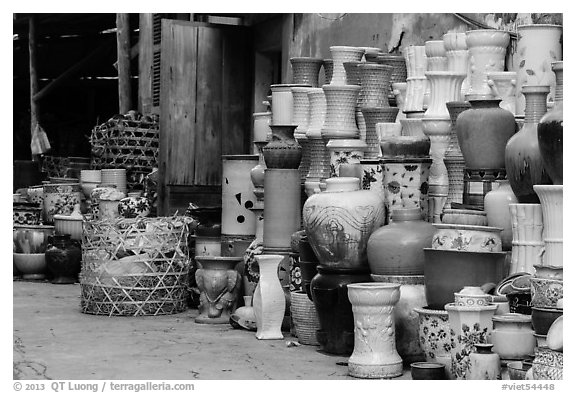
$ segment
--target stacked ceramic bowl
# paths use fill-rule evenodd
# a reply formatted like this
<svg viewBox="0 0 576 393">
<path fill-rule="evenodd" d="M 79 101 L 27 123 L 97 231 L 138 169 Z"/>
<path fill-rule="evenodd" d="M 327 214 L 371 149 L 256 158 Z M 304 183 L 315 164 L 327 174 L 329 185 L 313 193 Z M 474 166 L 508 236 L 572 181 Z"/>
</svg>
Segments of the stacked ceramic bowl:
<svg viewBox="0 0 576 393">
<path fill-rule="evenodd" d="M 547 334 L 552 323 L 563 314 L 563 268 L 559 267 L 542 265 L 534 265 L 535 270 L 535 274 L 530 277 L 530 289 L 532 304 L 532 312 L 531 316 L 537 342 L 539 347 L 545 346 Z"/>
<path fill-rule="evenodd" d="M 83 193 L 87 199 L 90 199 L 90 194 L 92 190 L 101 184 L 101 170 L 81 170 L 80 175 L 80 181 Z"/>
<path fill-rule="evenodd" d="M 109 184 L 116 185 L 117 190 L 126 193 L 127 189 L 126 176 L 126 169 L 101 169 L 101 184 Z"/>
</svg>

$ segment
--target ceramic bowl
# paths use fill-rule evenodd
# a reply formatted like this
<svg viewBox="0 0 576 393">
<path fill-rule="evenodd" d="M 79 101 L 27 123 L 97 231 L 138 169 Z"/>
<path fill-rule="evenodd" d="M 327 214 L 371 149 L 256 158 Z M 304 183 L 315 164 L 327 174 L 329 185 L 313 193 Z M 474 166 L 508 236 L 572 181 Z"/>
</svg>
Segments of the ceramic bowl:
<svg viewBox="0 0 576 393">
<path fill-rule="evenodd" d="M 416 362 L 411 364 L 411 375 L 413 380 L 445 380 L 445 367 L 442 363 L 428 362 Z"/>
<path fill-rule="evenodd" d="M 48 237 L 54 234 L 54 227 L 46 225 L 14 225 L 13 234 L 13 251 L 20 254 L 29 254 L 44 253 L 46 249 L 46 245 L 48 240 Z"/>
<path fill-rule="evenodd" d="M 547 334 L 539 334 L 533 333 L 534 338 L 535 336 L 536 341 L 536 345 L 538 348 L 547 347 L 548 347 L 547 342 Z"/>
<path fill-rule="evenodd" d="M 22 273 L 22 278 L 27 279 L 44 279 L 47 268 L 45 257 L 45 253 L 37 253 L 25 254 L 13 253 L 13 262 L 16 267 L 18 271 Z"/>
<path fill-rule="evenodd" d="M 444 250 L 453 250 L 475 252 L 502 252 L 501 228 L 482 226 L 447 224 L 434 224 L 437 230 L 432 241 L 432 248 Z"/>
<path fill-rule="evenodd" d="M 430 145 L 430 141 L 428 137 L 412 136 L 389 136 L 381 140 L 380 145 L 382 153 L 382 158 L 392 158 L 415 157 L 426 157 L 429 155 Z"/>
<path fill-rule="evenodd" d="M 559 280 L 554 280 L 542 278 L 530 277 L 532 303 L 533 307 L 545 307 L 556 308 L 558 300 L 563 298 L 563 281 Z"/>
<path fill-rule="evenodd" d="M 534 264 L 535 272 L 534 276 L 538 278 L 547 279 L 559 280 L 563 280 L 563 266 L 552 266 L 548 265 Z"/>
<path fill-rule="evenodd" d="M 442 223 L 447 224 L 467 225 L 480 226 L 487 226 L 487 219 L 486 212 L 477 210 L 461 209 L 445 209 L 443 213 L 442 219 Z"/>
<path fill-rule="evenodd" d="M 524 380 L 526 375 L 526 373 L 530 367 L 528 366 L 523 365 L 523 361 L 512 361 L 507 363 L 507 367 L 510 379 L 511 380 Z"/>
<path fill-rule="evenodd" d="M 491 295 L 487 294 L 465 294 L 458 292 L 460 293 L 454 293 L 455 305 L 460 306 L 467 306 L 472 307 L 485 306 L 490 304 Z"/>
<path fill-rule="evenodd" d="M 532 323 L 535 333 L 542 335 L 547 335 L 549 329 L 553 322 L 559 317 L 564 314 L 562 309 L 550 308 L 532 307 Z"/>
<path fill-rule="evenodd" d="M 150 212 L 150 202 L 147 198 L 143 197 L 127 197 L 120 200 L 118 206 L 118 211 L 120 215 L 125 218 L 129 218 L 146 217 Z"/>
</svg>

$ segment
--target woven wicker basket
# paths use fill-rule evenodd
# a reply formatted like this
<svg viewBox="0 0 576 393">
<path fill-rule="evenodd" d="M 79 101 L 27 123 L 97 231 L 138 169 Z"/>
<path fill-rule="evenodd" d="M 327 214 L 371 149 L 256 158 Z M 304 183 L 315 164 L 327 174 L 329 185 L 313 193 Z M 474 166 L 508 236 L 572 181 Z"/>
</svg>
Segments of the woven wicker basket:
<svg viewBox="0 0 576 393">
<path fill-rule="evenodd" d="M 314 303 L 310 300 L 305 292 L 299 292 L 295 291 L 291 293 L 291 304 L 290 308 L 292 319 L 298 339 L 298 342 L 304 345 L 319 345 L 319 344 L 316 338 L 316 331 L 320 329 L 320 326 L 316 310 Z"/>
<path fill-rule="evenodd" d="M 173 314 L 184 311 L 187 307 L 188 289 L 188 274 L 190 263 L 186 241 L 188 233 L 188 228 L 185 217 L 169 217 L 105 220 L 85 222 L 84 227 L 82 248 L 83 252 L 82 269 L 80 276 L 81 294 L 81 312 L 100 315 L 144 316 Z"/>
</svg>

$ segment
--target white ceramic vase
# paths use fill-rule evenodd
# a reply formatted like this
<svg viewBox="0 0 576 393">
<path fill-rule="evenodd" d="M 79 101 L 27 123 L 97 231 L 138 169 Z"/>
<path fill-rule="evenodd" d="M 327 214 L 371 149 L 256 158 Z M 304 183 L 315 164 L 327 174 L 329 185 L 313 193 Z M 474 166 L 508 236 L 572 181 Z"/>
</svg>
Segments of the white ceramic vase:
<svg viewBox="0 0 576 393">
<path fill-rule="evenodd" d="M 487 75 L 488 84 L 492 90 L 494 96 L 502 100 L 500 103 L 500 107 L 509 111 L 516 116 L 516 88 L 517 84 L 516 80 L 517 72 L 489 72 Z"/>
<path fill-rule="evenodd" d="M 257 330 L 255 335 L 258 340 L 267 340 L 284 339 L 283 335 L 281 331 L 281 327 L 284 316 L 286 304 L 285 296 L 277 273 L 280 262 L 284 259 L 283 255 L 269 255 L 256 255 L 255 257 L 258 263 L 260 274 L 260 278 L 254 293 L 253 300 L 253 305 L 256 321 Z"/>
<path fill-rule="evenodd" d="M 542 260 L 542 254 L 544 243 L 542 239 L 543 225 L 542 206 L 538 204 L 512 203 L 509 206 L 512 222 L 512 252 L 510 269 L 509 274 L 524 272 L 532 274 L 535 272 L 533 265 L 537 264 L 540 265 Z"/>
<path fill-rule="evenodd" d="M 356 122 L 355 112 L 357 97 L 362 87 L 353 85 L 324 85 L 322 88 L 324 92 L 326 101 L 326 114 L 324 124 L 321 130 L 321 134 L 324 139 L 339 138 L 358 138 L 359 132 Z"/>
<path fill-rule="evenodd" d="M 292 84 L 274 84 L 270 86 L 272 93 L 272 100 L 273 104 L 272 111 L 272 125 L 289 125 L 293 124 L 293 102 L 292 87 L 310 87 L 310 85 Z"/>
<path fill-rule="evenodd" d="M 434 40 L 430 41 L 425 41 L 425 51 L 427 58 L 427 71 L 448 71 L 448 60 L 446 55 L 446 51 L 443 40 Z"/>
<path fill-rule="evenodd" d="M 470 89 L 469 74 L 469 59 L 468 48 L 466 42 L 466 33 L 447 33 L 442 36 L 446 52 L 447 62 L 447 70 L 449 71 L 461 73 L 466 73 L 467 75 L 462 84 L 461 93 L 459 101 L 464 100 L 465 93 Z"/>
<path fill-rule="evenodd" d="M 331 77 L 330 85 L 346 85 L 346 74 L 345 69 L 343 63 L 350 61 L 360 61 L 364 53 L 364 49 L 356 47 L 346 46 L 331 46 L 330 51 L 332 56 L 333 64 L 332 79 Z"/>
<path fill-rule="evenodd" d="M 542 209 L 544 225 L 543 238 L 545 250 L 542 263 L 547 266 L 563 266 L 563 185 L 534 185 L 534 189 L 540 200 Z"/>
<path fill-rule="evenodd" d="M 359 164 L 362 159 L 364 159 L 364 155 L 367 148 L 366 143 L 359 139 L 331 139 L 326 146 L 330 154 L 330 177 L 336 177 L 339 173 L 339 168 L 341 164 Z"/>
</svg>

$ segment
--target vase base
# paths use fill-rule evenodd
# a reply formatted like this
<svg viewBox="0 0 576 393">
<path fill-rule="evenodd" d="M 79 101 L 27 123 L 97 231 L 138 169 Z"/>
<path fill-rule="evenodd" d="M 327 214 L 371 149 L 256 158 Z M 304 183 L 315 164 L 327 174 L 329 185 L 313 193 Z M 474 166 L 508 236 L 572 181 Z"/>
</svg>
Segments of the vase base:
<svg viewBox="0 0 576 393">
<path fill-rule="evenodd" d="M 218 318 L 212 318 L 206 315 L 201 315 L 195 318 L 195 323 L 202 324 L 228 324 L 229 322 L 230 317 L 229 315 L 217 317 Z"/>
<path fill-rule="evenodd" d="M 283 334 L 280 331 L 276 332 L 272 331 L 270 332 L 256 332 L 255 337 L 259 340 L 283 340 L 284 338 Z"/>
<path fill-rule="evenodd" d="M 41 280 L 45 279 L 45 274 L 23 274 L 22 277 L 22 279 L 29 280 Z"/>
<path fill-rule="evenodd" d="M 350 376 L 358 378 L 371 379 L 392 378 L 402 376 L 403 372 L 403 367 L 402 360 L 398 362 L 389 364 L 373 365 L 368 365 L 356 364 L 349 362 L 348 365 L 348 372 Z"/>
<path fill-rule="evenodd" d="M 74 278 L 70 277 L 56 277 L 58 278 L 54 278 L 51 282 L 53 284 L 73 284 L 77 282 L 78 281 Z"/>
</svg>

